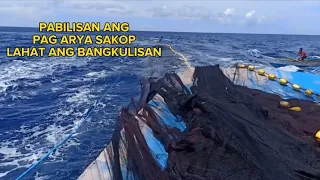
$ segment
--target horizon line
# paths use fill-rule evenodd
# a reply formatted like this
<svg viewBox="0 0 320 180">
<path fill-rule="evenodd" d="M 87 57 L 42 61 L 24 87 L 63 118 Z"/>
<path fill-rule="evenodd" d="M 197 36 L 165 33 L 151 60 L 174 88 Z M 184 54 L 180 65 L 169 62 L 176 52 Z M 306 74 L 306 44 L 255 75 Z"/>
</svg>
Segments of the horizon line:
<svg viewBox="0 0 320 180">
<path fill-rule="evenodd" d="M 138 32 L 148 32 L 165 33 L 188 33 L 205 34 L 238 34 L 255 35 L 290 35 L 307 36 L 320 36 L 320 34 L 287 34 L 269 33 L 260 33 L 238 32 L 231 32 L 233 33 L 227 32 L 204 32 L 186 31 L 174 31 L 166 30 L 162 31 L 152 30 L 131 30 L 129 31 Z M 38 27 L 19 26 L 0 26 L 0 31 L 1 33 L 1 28 L 25 28 L 38 29 Z M 55 32 L 58 33 L 64 33 L 64 32 Z M 82 32 L 73 32 L 76 33 L 82 33 Z M 66 32 L 65 33 L 69 33 L 70 32 Z M 83 33 L 87 33 L 88 32 L 84 32 Z M 43 33 L 45 33 L 44 31 Z M 54 33 L 53 31 L 52 33 Z M 113 31 L 112 33 L 114 33 Z"/>
</svg>

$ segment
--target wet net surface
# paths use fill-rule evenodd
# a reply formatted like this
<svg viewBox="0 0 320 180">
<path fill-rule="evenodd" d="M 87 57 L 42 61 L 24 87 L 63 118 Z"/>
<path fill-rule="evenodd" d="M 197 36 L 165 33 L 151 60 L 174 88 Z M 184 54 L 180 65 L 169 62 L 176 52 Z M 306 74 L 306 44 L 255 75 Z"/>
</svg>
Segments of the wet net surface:
<svg viewBox="0 0 320 180">
<path fill-rule="evenodd" d="M 150 83 L 150 89 L 144 90 L 139 101 L 133 101 L 127 108 L 123 108 L 112 141 L 113 149 L 109 156 L 112 165 L 110 171 L 114 179 L 183 179 L 192 180 L 219 179 L 224 180 L 233 179 L 237 180 L 242 179 L 284 180 L 301 179 L 320 179 L 320 155 L 317 142 L 313 137 L 320 124 L 320 106 L 313 102 L 294 99 L 287 100 L 293 105 L 302 107 L 302 112 L 294 112 L 279 107 L 279 103 L 282 99 L 278 96 L 236 85 L 224 75 L 219 66 L 195 67 L 191 92 L 186 88 L 176 74 L 167 74 L 162 78 L 156 81 L 149 79 Z M 166 126 L 158 121 L 156 116 L 152 109 L 145 103 L 145 99 L 150 100 L 156 93 L 162 96 L 173 114 L 182 116 L 187 127 L 185 131 L 181 132 L 175 128 Z M 151 128 L 153 133 L 165 147 L 169 155 L 166 168 L 162 170 L 155 160 L 139 127 L 139 121 L 143 121 Z M 127 165 L 127 172 L 132 172 L 130 176 L 124 177 L 120 167 L 121 153 L 118 149 L 121 141 L 125 146 Z M 134 114 L 143 107 L 142 114 Z M 120 136 L 121 129 L 125 129 L 124 136 Z M 147 98 L 143 93 L 149 93 Z M 144 84 L 149 87 L 149 83 Z"/>
</svg>

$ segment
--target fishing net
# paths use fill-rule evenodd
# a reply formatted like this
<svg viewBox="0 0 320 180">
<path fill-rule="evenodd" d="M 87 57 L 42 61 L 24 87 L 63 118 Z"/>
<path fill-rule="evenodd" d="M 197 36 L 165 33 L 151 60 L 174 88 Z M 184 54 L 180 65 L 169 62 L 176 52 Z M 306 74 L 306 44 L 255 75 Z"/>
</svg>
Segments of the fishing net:
<svg viewBox="0 0 320 180">
<path fill-rule="evenodd" d="M 193 76 L 193 83 L 189 91 L 176 73 L 171 73 L 156 81 L 149 79 L 150 89 L 144 91 L 139 101 L 132 101 L 128 107 L 122 109 L 118 123 L 113 136 L 111 148 L 105 150 L 111 179 L 139 179 L 143 180 L 154 179 L 170 179 L 203 180 L 207 179 L 222 180 L 235 179 L 272 180 L 277 179 L 281 180 L 304 179 L 320 179 L 320 154 L 313 136 L 320 124 L 320 106 L 312 102 L 294 99 L 287 100 L 293 105 L 302 107 L 302 112 L 293 112 L 278 106 L 282 99 L 276 95 L 236 85 L 228 78 L 224 74 L 218 66 L 196 67 Z M 176 128 L 162 123 L 161 117 L 157 116 L 153 109 L 144 102 L 153 99 L 156 95 L 160 95 L 168 106 L 172 114 L 182 117 L 186 127 L 183 132 Z M 164 170 L 160 167 L 141 130 L 142 124 L 146 124 L 154 136 L 161 142 L 168 154 L 168 158 Z M 124 169 L 121 164 L 127 164 Z"/>
<path fill-rule="evenodd" d="M 312 137 L 320 123 L 320 107 L 312 102 L 293 99 L 288 101 L 293 105 L 298 105 L 304 110 L 300 112 L 291 112 L 287 109 L 278 108 L 278 104 L 281 99 L 279 96 L 235 85 L 225 76 L 218 66 L 196 67 L 193 77 L 193 85 L 191 89 L 196 96 L 190 101 L 181 104 L 179 100 L 172 97 L 179 97 L 178 93 L 171 94 L 179 89 L 172 84 L 172 88 L 158 91 L 168 104 L 172 112 L 181 114 L 184 118 L 189 130 L 184 133 L 182 140 L 172 143 L 169 149 L 168 172 L 171 179 L 297 179 L 320 179 L 320 154 L 316 147 L 315 141 Z M 194 95 L 184 94 L 184 100 Z M 309 140 L 304 142 L 302 138 Z"/>
</svg>

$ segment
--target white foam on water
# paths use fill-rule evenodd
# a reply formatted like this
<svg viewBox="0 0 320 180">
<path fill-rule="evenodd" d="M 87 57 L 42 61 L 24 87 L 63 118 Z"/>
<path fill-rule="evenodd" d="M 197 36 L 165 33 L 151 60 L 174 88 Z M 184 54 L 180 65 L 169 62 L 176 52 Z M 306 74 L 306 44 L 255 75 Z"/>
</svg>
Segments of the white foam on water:
<svg viewBox="0 0 320 180">
<path fill-rule="evenodd" d="M 40 130 L 40 128 L 41 127 L 37 126 L 31 128 L 27 126 L 23 125 L 22 125 L 19 130 L 16 130 L 13 132 L 20 133 L 18 132 L 23 133 L 35 132 Z"/>
<path fill-rule="evenodd" d="M 259 53 L 261 52 L 257 49 L 250 49 L 246 51 L 249 52 Z"/>
<path fill-rule="evenodd" d="M 320 60 L 320 56 L 309 56 L 310 59 L 316 60 Z"/>
<path fill-rule="evenodd" d="M 262 55 L 262 57 L 272 59 L 278 59 L 270 56 Z"/>
<path fill-rule="evenodd" d="M 26 126 L 22 125 L 19 129 L 14 131 L 15 133 L 19 133 L 23 135 L 23 138 L 20 140 L 9 140 L 0 142 L 0 153 L 3 157 L 0 167 L 6 168 L 6 166 L 13 166 L 15 167 L 4 173 L 0 173 L 0 177 L 3 177 L 10 172 L 23 167 L 29 167 L 33 163 L 34 163 L 42 157 L 57 143 L 67 136 L 67 134 L 71 132 L 72 128 L 76 126 L 77 122 L 75 122 L 67 126 L 63 126 L 54 124 L 48 126 L 44 129 L 42 129 L 38 126 L 30 128 Z M 68 141 L 59 149 L 52 155 L 50 156 L 50 160 L 56 162 L 63 161 L 63 157 L 61 155 L 61 151 L 71 146 L 76 146 L 80 143 L 75 139 L 73 139 Z"/>
<path fill-rule="evenodd" d="M 300 68 L 296 66 L 292 65 L 289 65 L 287 66 L 276 68 L 284 71 L 293 72 L 298 72 L 296 71 L 300 70 Z"/>
<path fill-rule="evenodd" d="M 8 88 L 9 87 L 12 85 L 8 84 L 8 82 L 2 81 L 0 79 L 0 92 L 2 92 L 2 93 L 6 91 Z"/>
<path fill-rule="evenodd" d="M 53 84 L 58 83 L 59 83 L 63 80 L 57 79 L 52 79 L 54 80 L 50 80 Z"/>
<path fill-rule="evenodd" d="M 111 72 L 108 72 L 105 70 L 98 72 L 91 72 L 86 74 L 84 80 L 85 81 L 90 81 L 99 79 L 107 77 L 110 73 Z"/>
<path fill-rule="evenodd" d="M 0 177 L 4 177 L 10 172 L 22 167 L 28 167 L 42 157 L 56 144 L 63 139 L 78 125 L 80 121 L 76 119 L 84 116 L 96 98 L 95 91 L 86 86 L 82 86 L 78 88 L 71 88 L 67 90 L 69 93 L 62 95 L 63 101 L 59 107 L 59 109 L 51 114 L 49 118 L 54 120 L 54 123 L 44 127 L 45 123 L 38 126 L 31 127 L 23 124 L 19 129 L 7 133 L 12 133 L 19 134 L 19 140 L 5 140 L 0 143 L 0 152 L 3 157 L 0 161 L 1 163 L 0 167 L 7 170 L 7 171 L 0 174 Z M 64 144 L 53 154 L 46 161 L 46 163 L 54 161 L 59 162 L 63 161 L 63 157 L 65 149 L 71 146 L 77 146 L 80 144 L 78 140 L 73 137 Z M 92 76 L 96 76 L 96 78 L 100 78 L 105 74 L 101 73 L 91 73 Z M 67 120 L 71 122 L 66 125 L 58 125 L 62 122 L 65 124 Z M 99 106 L 104 106 L 104 104 L 99 104 Z M 58 88 L 53 90 L 58 90 Z"/>
<path fill-rule="evenodd" d="M 17 150 L 17 148 L 3 147 L 5 146 L 1 147 L 0 148 L 0 154 L 2 154 L 8 157 L 12 156 L 13 155 L 14 155 Z"/>
<path fill-rule="evenodd" d="M 47 180 L 51 178 L 48 176 L 41 176 L 39 172 L 36 172 L 36 173 L 34 177 L 35 180 Z"/>
<path fill-rule="evenodd" d="M 57 69 L 62 67 L 66 69 L 72 66 L 80 67 L 86 65 L 90 58 L 83 58 L 75 60 L 76 57 L 49 57 L 39 59 L 26 61 L 20 60 L 14 60 L 8 63 L 0 65 L 0 92 L 6 92 L 9 87 L 14 87 L 19 85 L 18 80 L 24 79 L 28 79 L 37 80 L 49 75 L 52 75 Z M 37 86 L 41 85 L 41 83 L 36 81 L 28 85 Z"/>
<path fill-rule="evenodd" d="M 6 173 L 0 173 L 0 177 L 2 177 L 6 176 L 9 172 L 4 172 Z"/>
<path fill-rule="evenodd" d="M 13 134 L 14 139 L 8 139 L 0 141 L 0 154 L 1 152 L 0 167 L 2 171 L 0 174 L 0 179 L 13 171 L 23 167 L 28 167 L 42 157 L 57 143 L 62 140 L 80 123 L 80 119 L 85 115 L 93 103 L 97 98 L 97 91 L 101 91 L 105 88 L 98 89 L 93 89 L 91 85 L 85 85 L 80 87 L 67 89 L 66 93 L 62 93 L 59 96 L 60 101 L 58 105 L 59 108 L 50 113 L 49 117 L 43 117 L 44 121 L 37 125 L 23 125 L 15 130 L 0 132 L 4 135 Z M 75 59 L 75 57 L 60 57 L 58 58 L 43 58 L 36 61 L 29 60 L 25 61 L 18 60 L 0 65 L 0 92 L 10 93 L 17 90 L 13 88 L 22 85 L 33 87 L 41 86 L 41 79 L 54 74 L 59 69 L 68 69 L 75 66 L 78 67 L 85 66 L 92 58 L 83 58 Z M 46 163 L 63 161 L 66 149 L 72 146 L 78 146 L 81 142 L 75 137 L 83 132 L 78 132 L 44 162 Z M 82 77 L 76 79 L 72 79 L 72 82 L 80 82 L 99 79 L 108 76 L 110 72 L 104 71 L 90 72 Z M 16 93 L 11 97 L 16 99 L 27 98 L 23 95 L 36 95 L 36 91 L 25 92 L 21 91 L 21 93 Z M 51 87 L 52 92 L 56 92 L 62 90 L 59 84 L 64 80 L 54 80 L 50 82 L 56 87 Z M 101 110 L 111 103 L 107 100 L 106 104 L 101 102 L 97 104 L 97 108 Z M 105 99 L 114 99 L 114 95 L 107 95 Z M 43 178 L 39 174 L 34 178 L 39 179 Z M 100 123 L 108 123 L 105 120 Z M 27 79 L 31 81 L 23 81 Z"/>
<path fill-rule="evenodd" d="M 59 140 L 63 139 L 65 134 L 65 131 L 67 131 L 73 126 L 69 125 L 65 127 L 63 127 L 59 125 L 58 126 L 56 125 L 51 125 L 47 127 L 47 131 L 45 135 L 45 139 L 51 144 L 57 144 Z"/>
<path fill-rule="evenodd" d="M 133 45 L 138 46 L 149 46 L 150 44 L 150 40 L 138 40 L 134 42 Z M 158 40 L 156 37 L 157 40 L 153 43 L 156 43 Z"/>
<path fill-rule="evenodd" d="M 96 96 L 91 94 L 90 95 L 91 91 L 90 89 L 85 87 L 81 87 L 81 88 L 77 90 L 79 91 L 70 96 L 66 99 L 66 102 L 74 104 L 87 104 L 92 101 L 88 100 L 95 97 Z"/>
<path fill-rule="evenodd" d="M 1 132 L 2 135 L 12 135 L 12 138 L 7 139 L 0 141 L 0 170 L 1 168 L 0 179 L 1 179 L 11 172 L 23 167 L 28 167 L 42 157 L 57 143 L 64 139 L 80 123 L 79 119 L 83 117 L 97 98 L 97 90 L 90 85 L 81 86 L 81 82 L 80 87 L 67 89 L 66 92 L 59 96 L 60 102 L 57 110 L 51 112 L 49 116 L 43 118 L 43 123 L 39 119 L 40 125 L 23 125 L 15 130 Z M 0 64 L 0 94 L 6 95 L 10 93 L 9 97 L 15 100 L 32 98 L 31 96 L 37 95 L 37 91 L 32 89 L 27 91 L 19 89 L 19 85 L 27 86 L 32 88 L 41 86 L 41 80 L 58 72 L 59 71 L 68 70 L 72 67 L 81 67 L 86 66 L 88 62 L 95 58 L 58 57 L 44 58 L 35 60 L 29 59 L 25 61 L 19 60 L 14 60 L 7 63 Z M 72 146 L 78 146 L 81 142 L 75 137 L 82 132 L 77 132 L 72 138 L 65 143 L 44 162 L 49 163 L 53 161 L 58 162 L 63 161 L 66 150 Z M 71 80 L 77 82 L 90 81 L 106 77 L 110 74 L 105 70 L 98 72 L 92 72 L 88 73 L 82 77 Z M 54 78 L 49 81 L 55 86 L 50 88 L 52 92 L 64 91 L 59 84 L 63 82 L 63 79 L 56 79 Z M 47 179 L 39 174 L 34 178 L 39 179 Z M 103 109 L 106 105 L 99 102 L 99 108 Z M 6 101 L 3 95 L 0 101 Z M 99 91 L 105 90 L 102 87 Z M 13 104 L 6 104 L 10 107 Z"/>
<path fill-rule="evenodd" d="M 52 93 L 53 92 L 57 92 L 63 88 L 56 87 L 52 87 L 54 88 L 51 88 Z"/>
<path fill-rule="evenodd" d="M 39 81 L 34 81 L 30 82 L 23 82 L 24 85 L 31 87 L 36 87 L 41 85 L 41 82 Z"/>
<path fill-rule="evenodd" d="M 256 49 L 250 49 L 245 52 L 247 53 L 254 57 L 264 57 L 262 56 L 260 51 Z"/>
<path fill-rule="evenodd" d="M 229 62 L 234 60 L 234 58 L 233 58 L 227 57 L 229 58 L 219 58 L 219 60 L 225 62 Z"/>
<path fill-rule="evenodd" d="M 106 70 L 104 70 L 100 72 L 91 72 L 87 74 L 86 73 L 86 77 L 92 77 L 99 78 L 106 77 L 107 73 Z"/>
</svg>

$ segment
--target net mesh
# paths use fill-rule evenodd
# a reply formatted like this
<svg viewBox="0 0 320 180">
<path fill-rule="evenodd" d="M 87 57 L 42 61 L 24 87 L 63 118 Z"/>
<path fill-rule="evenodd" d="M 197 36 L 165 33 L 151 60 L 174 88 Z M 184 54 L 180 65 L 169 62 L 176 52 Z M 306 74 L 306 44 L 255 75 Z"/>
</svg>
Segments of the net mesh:
<svg viewBox="0 0 320 180">
<path fill-rule="evenodd" d="M 224 75 L 217 64 L 216 66 L 196 67 L 193 76 L 193 84 L 189 91 L 176 73 L 171 73 L 156 81 L 150 79 L 144 82 L 150 89 L 144 90 L 138 102 L 132 101 L 128 107 L 122 109 L 112 140 L 112 148 L 108 152 L 111 164 L 110 173 L 114 179 L 140 179 L 144 180 L 153 179 L 157 180 L 170 179 L 203 180 L 207 179 L 224 180 L 233 179 L 272 180 L 277 179 L 282 180 L 291 179 L 320 179 L 320 154 L 313 136 L 320 124 L 320 106 L 310 101 L 291 99 L 287 100 L 291 104 L 302 108 L 302 112 L 295 112 L 278 107 L 280 96 L 236 85 Z M 156 93 L 161 95 L 172 113 L 183 117 L 186 128 L 184 132 L 164 124 L 151 107 L 145 102 L 152 99 Z M 165 170 L 161 169 L 146 141 L 140 127 L 142 121 L 151 128 L 154 135 L 163 145 L 168 153 L 168 159 Z M 126 170 L 121 169 L 121 160 L 125 157 L 127 166 Z M 123 175 L 125 170 L 127 175 Z"/>
</svg>

